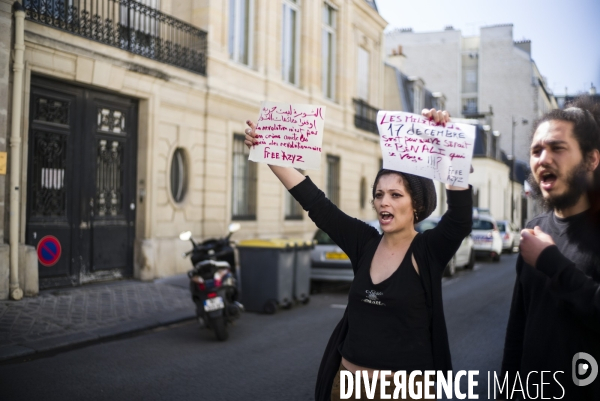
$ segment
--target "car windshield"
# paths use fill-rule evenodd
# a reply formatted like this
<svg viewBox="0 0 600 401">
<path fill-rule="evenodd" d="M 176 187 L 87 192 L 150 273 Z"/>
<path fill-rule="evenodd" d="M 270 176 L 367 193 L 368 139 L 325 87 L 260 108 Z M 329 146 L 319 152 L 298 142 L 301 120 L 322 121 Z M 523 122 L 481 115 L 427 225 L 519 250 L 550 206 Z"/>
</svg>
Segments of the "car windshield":
<svg viewBox="0 0 600 401">
<path fill-rule="evenodd" d="M 334 241 L 323 231 L 320 228 L 315 234 L 314 239 L 318 244 L 323 245 L 336 245 Z"/>
<path fill-rule="evenodd" d="M 491 230 L 495 227 L 491 221 L 475 219 L 473 222 L 472 229 L 475 230 Z"/>
<path fill-rule="evenodd" d="M 497 226 L 499 231 L 504 232 L 506 231 L 506 228 L 505 223 L 499 222 L 498 221 Z"/>
<path fill-rule="evenodd" d="M 420 233 L 422 233 L 428 230 L 432 229 L 436 227 L 438 223 L 437 221 L 428 220 L 424 220 L 415 226 L 415 230 Z"/>
</svg>

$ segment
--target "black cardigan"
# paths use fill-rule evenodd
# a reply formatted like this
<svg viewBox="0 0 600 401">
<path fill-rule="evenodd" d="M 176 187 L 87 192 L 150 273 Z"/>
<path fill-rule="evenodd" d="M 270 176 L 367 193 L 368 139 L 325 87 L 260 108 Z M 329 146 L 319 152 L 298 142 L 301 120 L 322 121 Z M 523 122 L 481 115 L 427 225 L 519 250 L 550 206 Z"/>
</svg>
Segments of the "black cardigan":
<svg viewBox="0 0 600 401">
<path fill-rule="evenodd" d="M 426 293 L 427 306 L 431 317 L 432 347 L 435 370 L 447 371 L 452 369 L 451 358 L 443 309 L 441 281 L 443 270 L 458 248 L 465 237 L 470 233 L 472 224 L 472 194 L 470 189 L 463 191 L 447 191 L 448 209 L 436 227 L 416 236 L 413 241 L 413 254 L 419 268 L 421 281 Z M 361 221 L 347 215 L 340 210 L 307 178 L 289 191 L 302 206 L 316 225 L 328 234 L 335 243 L 348 255 L 355 273 L 360 268 L 369 268 L 375 251 L 381 239 L 381 235 L 376 229 Z M 319 370 L 315 392 L 315 400 L 320 401 L 330 400 L 332 384 L 341 361 L 341 355 L 338 350 L 340 345 L 344 340 L 348 329 L 347 308 L 343 317 L 336 327 L 326 347 Z"/>
</svg>

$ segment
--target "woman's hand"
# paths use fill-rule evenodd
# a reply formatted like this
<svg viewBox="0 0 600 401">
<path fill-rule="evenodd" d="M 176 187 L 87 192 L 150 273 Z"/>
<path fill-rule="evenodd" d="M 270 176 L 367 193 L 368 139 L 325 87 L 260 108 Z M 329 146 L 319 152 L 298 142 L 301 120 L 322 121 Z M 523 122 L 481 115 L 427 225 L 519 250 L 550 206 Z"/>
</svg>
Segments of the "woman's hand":
<svg viewBox="0 0 600 401">
<path fill-rule="evenodd" d="M 251 148 L 259 141 L 255 138 L 256 134 L 255 131 L 256 127 L 254 123 L 250 120 L 246 120 L 246 124 L 250 127 L 245 129 L 245 144 L 249 147 L 247 148 Z"/>
<path fill-rule="evenodd" d="M 434 121 L 438 124 L 441 124 L 445 126 L 446 123 L 450 122 L 450 115 L 446 110 L 442 111 L 433 108 L 431 109 L 423 109 L 422 111 L 422 115 L 427 118 Z"/>
<path fill-rule="evenodd" d="M 282 183 L 288 190 L 297 185 L 305 179 L 305 176 L 292 167 L 285 167 L 269 165 L 270 168 Z M 247 119 L 246 124 L 250 127 L 245 129 L 245 138 L 244 142 L 250 149 L 259 142 L 256 138 L 256 127 L 255 123 Z"/>
</svg>

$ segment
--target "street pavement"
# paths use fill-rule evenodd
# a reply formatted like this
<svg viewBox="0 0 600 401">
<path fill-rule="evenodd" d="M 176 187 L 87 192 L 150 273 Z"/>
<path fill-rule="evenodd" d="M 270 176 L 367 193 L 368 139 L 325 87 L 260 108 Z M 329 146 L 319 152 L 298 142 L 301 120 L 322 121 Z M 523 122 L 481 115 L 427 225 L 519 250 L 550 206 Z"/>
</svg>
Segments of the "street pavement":
<svg viewBox="0 0 600 401">
<path fill-rule="evenodd" d="M 0 362 L 33 354 L 59 350 L 134 332 L 174 323 L 193 318 L 195 309 L 189 292 L 187 275 L 183 274 L 150 282 L 127 280 L 86 285 L 78 287 L 41 291 L 38 297 L 23 298 L 19 301 L 0 301 Z"/>
<path fill-rule="evenodd" d="M 222 400 L 301 401 L 313 399 L 314 387 L 320 359 L 330 334 L 344 312 L 348 286 L 323 288 L 321 293 L 312 295 L 310 303 L 270 315 L 245 313 L 230 330 L 228 342 L 218 342 L 211 331 L 199 328 L 195 321 L 186 321 L 124 337 L 62 352 L 13 360 L 0 365 L 0 399 L 17 400 L 46 399 L 55 400 Z M 498 371 L 501 364 L 503 343 L 515 274 L 515 255 L 503 255 L 501 263 L 478 262 L 474 271 L 459 271 L 455 278 L 443 280 L 444 304 L 451 349 L 455 370 L 480 370 L 476 392 L 480 399 L 487 399 L 487 372 Z M 461 381 L 461 390 L 466 391 L 466 383 Z"/>
</svg>

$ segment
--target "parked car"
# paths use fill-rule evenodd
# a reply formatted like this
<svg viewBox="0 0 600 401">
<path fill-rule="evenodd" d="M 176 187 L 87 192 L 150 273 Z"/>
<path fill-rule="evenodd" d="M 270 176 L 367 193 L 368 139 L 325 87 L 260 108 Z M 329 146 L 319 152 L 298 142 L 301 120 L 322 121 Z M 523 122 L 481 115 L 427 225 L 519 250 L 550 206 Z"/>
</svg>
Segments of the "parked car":
<svg viewBox="0 0 600 401">
<path fill-rule="evenodd" d="M 503 220 L 497 222 L 498 229 L 502 240 L 502 248 L 503 252 L 513 253 L 519 247 L 520 243 L 520 231 L 517 226 L 509 221 Z"/>
<path fill-rule="evenodd" d="M 474 242 L 470 235 L 464 238 L 459 248 L 447 265 L 444 272 L 444 276 L 453 276 L 457 267 L 464 267 L 468 269 L 473 269 L 475 262 Z M 415 227 L 416 230 L 421 233 L 433 228 L 436 227 L 441 219 L 440 217 L 430 217 L 418 223 Z"/>
<path fill-rule="evenodd" d="M 494 261 L 499 261 L 502 250 L 502 241 L 497 224 L 494 218 L 490 216 L 479 214 L 478 217 L 473 219 L 472 231 L 471 235 L 474 241 L 475 254 L 478 256 L 484 256 L 489 257 Z"/>
<path fill-rule="evenodd" d="M 318 229 L 313 238 L 316 243 L 311 253 L 311 279 L 323 281 L 344 281 L 348 282 L 353 280 L 354 275 L 351 263 L 348 257 L 323 230 Z"/>
<path fill-rule="evenodd" d="M 315 247 L 311 252 L 311 279 L 322 281 L 343 281 L 348 282 L 353 280 L 354 276 L 353 270 L 349 258 L 324 231 L 318 229 L 313 238 L 316 243 Z M 378 220 L 366 221 L 366 223 L 374 227 L 381 232 Z"/>
</svg>

